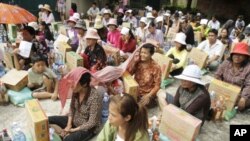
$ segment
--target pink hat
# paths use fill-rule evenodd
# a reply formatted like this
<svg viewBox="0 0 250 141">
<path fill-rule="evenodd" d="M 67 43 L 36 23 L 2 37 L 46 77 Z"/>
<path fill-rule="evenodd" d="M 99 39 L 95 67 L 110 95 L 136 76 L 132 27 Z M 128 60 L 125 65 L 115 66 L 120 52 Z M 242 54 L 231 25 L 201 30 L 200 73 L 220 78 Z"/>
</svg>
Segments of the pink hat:
<svg viewBox="0 0 250 141">
<path fill-rule="evenodd" d="M 68 22 L 72 22 L 77 23 L 75 18 L 72 16 L 67 20 L 67 24 Z"/>
<path fill-rule="evenodd" d="M 87 31 L 86 36 L 85 34 L 85 39 L 93 39 L 100 40 L 100 36 L 98 35 L 97 30 L 93 28 L 89 28 Z"/>
<path fill-rule="evenodd" d="M 119 8 L 118 12 L 124 14 L 124 13 L 122 8 Z"/>
<path fill-rule="evenodd" d="M 112 17 L 109 21 L 109 24 L 108 22 L 107 26 L 114 25 L 117 27 L 117 20 L 113 18 Z"/>
</svg>

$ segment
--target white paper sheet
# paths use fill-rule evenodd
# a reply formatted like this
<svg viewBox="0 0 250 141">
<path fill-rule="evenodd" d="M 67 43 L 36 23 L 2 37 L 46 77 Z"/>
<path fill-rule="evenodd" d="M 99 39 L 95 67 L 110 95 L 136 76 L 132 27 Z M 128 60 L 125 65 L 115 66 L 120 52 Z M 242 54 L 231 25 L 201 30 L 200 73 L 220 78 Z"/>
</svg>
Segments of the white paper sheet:
<svg viewBox="0 0 250 141">
<path fill-rule="evenodd" d="M 30 56 L 31 49 L 32 47 L 32 43 L 30 42 L 25 41 L 21 41 L 19 47 L 19 51 L 20 49 L 19 55 L 24 56 L 22 57 L 29 58 Z"/>
</svg>

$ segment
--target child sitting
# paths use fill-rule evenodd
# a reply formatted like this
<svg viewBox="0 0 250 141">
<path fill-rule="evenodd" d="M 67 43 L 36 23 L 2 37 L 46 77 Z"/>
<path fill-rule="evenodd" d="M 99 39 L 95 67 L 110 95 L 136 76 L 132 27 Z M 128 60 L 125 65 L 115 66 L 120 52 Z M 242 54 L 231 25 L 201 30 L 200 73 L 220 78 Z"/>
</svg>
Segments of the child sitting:
<svg viewBox="0 0 250 141">
<path fill-rule="evenodd" d="M 28 86 L 31 90 L 35 90 L 33 92 L 33 97 L 36 98 L 40 99 L 51 98 L 52 100 L 56 100 L 58 95 L 57 90 L 57 85 L 58 83 L 56 74 L 51 70 L 52 69 L 47 68 L 47 61 L 45 56 L 41 54 L 37 54 L 37 55 L 32 56 L 31 61 L 32 59 L 33 66 L 28 71 Z"/>
</svg>

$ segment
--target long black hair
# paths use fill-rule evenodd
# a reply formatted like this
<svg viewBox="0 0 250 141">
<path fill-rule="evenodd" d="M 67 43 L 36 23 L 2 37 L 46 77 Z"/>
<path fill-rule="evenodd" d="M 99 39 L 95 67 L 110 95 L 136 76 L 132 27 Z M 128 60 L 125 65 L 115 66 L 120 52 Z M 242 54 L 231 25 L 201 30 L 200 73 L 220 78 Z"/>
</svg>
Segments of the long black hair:
<svg viewBox="0 0 250 141">
<path fill-rule="evenodd" d="M 84 73 L 81 77 L 78 83 L 82 86 L 86 84 L 86 86 L 88 89 L 88 91 L 86 95 L 85 96 L 83 101 L 85 102 L 88 98 L 90 94 L 91 89 L 90 86 L 91 78 L 91 74 L 87 72 L 88 73 Z M 73 94 L 72 97 L 71 101 L 70 108 L 72 111 L 73 117 L 75 112 L 80 110 L 81 103 L 78 102 L 78 105 L 76 109 L 75 102 L 78 101 L 79 101 L 79 94 Z"/>
<path fill-rule="evenodd" d="M 52 32 L 51 32 L 49 27 L 48 24 L 46 24 L 43 20 L 40 24 L 45 27 L 44 34 L 45 32 L 45 39 L 49 40 L 50 41 L 54 41 L 54 38 Z"/>
</svg>

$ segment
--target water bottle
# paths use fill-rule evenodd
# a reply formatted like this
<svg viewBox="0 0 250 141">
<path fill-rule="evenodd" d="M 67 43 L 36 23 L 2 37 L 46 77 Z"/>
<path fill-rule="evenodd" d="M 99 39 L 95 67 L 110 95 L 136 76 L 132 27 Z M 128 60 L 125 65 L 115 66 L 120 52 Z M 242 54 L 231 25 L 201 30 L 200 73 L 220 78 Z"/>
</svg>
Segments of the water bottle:
<svg viewBox="0 0 250 141">
<path fill-rule="evenodd" d="M 105 123 L 107 121 L 109 113 L 109 99 L 110 101 L 108 93 L 106 92 L 105 91 L 103 101 L 102 116 L 102 123 Z"/>
<path fill-rule="evenodd" d="M 148 129 L 148 132 L 150 141 L 154 140 L 153 139 L 153 133 L 151 129 Z"/>
<path fill-rule="evenodd" d="M 215 104 L 216 100 L 215 102 L 216 96 L 214 91 L 211 91 L 210 95 L 211 103 L 211 107 L 214 108 L 215 106 Z"/>
<path fill-rule="evenodd" d="M 3 136 L 2 140 L 5 141 L 11 141 L 11 139 L 7 131 L 7 129 L 4 129 L 3 131 L 3 135 L 1 136 Z"/>
<path fill-rule="evenodd" d="M 14 130 L 13 141 L 26 141 L 26 139 L 25 135 L 21 130 L 21 128 L 17 127 L 19 128 L 17 128 Z"/>
</svg>

